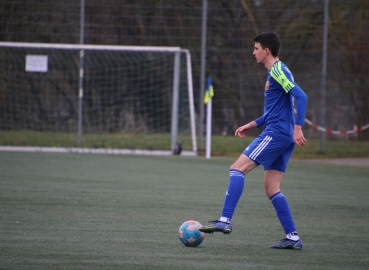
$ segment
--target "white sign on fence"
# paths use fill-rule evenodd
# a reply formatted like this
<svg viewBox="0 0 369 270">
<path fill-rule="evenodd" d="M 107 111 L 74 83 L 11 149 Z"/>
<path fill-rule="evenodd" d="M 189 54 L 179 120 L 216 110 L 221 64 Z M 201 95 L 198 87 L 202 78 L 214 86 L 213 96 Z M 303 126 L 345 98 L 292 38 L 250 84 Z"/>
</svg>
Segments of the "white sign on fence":
<svg viewBox="0 0 369 270">
<path fill-rule="evenodd" d="M 47 72 L 48 68 L 48 56 L 46 55 L 26 55 L 26 61 L 25 68 L 26 72 Z"/>
</svg>

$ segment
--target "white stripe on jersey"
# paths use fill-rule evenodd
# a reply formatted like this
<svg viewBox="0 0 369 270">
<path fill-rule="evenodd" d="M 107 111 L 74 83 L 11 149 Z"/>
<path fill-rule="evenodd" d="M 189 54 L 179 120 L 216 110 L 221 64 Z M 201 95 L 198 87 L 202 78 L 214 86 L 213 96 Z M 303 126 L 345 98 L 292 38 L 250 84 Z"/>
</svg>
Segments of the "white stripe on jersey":
<svg viewBox="0 0 369 270">
<path fill-rule="evenodd" d="M 254 160 L 257 158 L 257 157 L 265 148 L 272 139 L 272 137 L 268 136 L 266 136 L 263 140 L 254 150 L 250 155 L 250 158 Z"/>
</svg>

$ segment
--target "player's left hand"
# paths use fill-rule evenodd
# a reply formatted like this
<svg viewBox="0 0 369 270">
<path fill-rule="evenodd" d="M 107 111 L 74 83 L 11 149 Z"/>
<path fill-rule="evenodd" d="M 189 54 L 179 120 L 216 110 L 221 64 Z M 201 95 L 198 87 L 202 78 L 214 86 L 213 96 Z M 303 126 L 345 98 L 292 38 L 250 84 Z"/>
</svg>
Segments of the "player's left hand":
<svg viewBox="0 0 369 270">
<path fill-rule="evenodd" d="M 304 136 L 302 130 L 301 126 L 299 125 L 295 125 L 294 128 L 294 143 L 300 147 L 302 147 L 306 145 L 307 141 Z"/>
</svg>

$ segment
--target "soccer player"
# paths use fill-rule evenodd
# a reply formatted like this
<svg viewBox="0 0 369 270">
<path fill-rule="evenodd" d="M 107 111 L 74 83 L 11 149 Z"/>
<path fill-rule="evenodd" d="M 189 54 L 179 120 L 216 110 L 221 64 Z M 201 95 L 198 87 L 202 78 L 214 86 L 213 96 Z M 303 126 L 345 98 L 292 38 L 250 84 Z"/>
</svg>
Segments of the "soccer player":
<svg viewBox="0 0 369 270">
<path fill-rule="evenodd" d="M 280 188 L 281 182 L 286 170 L 287 165 L 296 144 L 301 147 L 307 143 L 302 131 L 307 103 L 307 96 L 301 88 L 296 84 L 290 71 L 284 63 L 279 60 L 280 40 L 277 34 L 272 32 L 264 32 L 257 35 L 254 39 L 254 47 L 253 54 L 257 63 L 264 65 L 268 72 L 264 93 L 264 111 L 263 115 L 251 122 L 238 128 L 235 132 L 235 136 L 242 138 L 253 128 L 265 126 L 263 132 L 247 147 L 236 161 L 230 167 L 230 177 L 228 189 L 226 192 L 221 216 L 219 220 L 211 221 L 211 223 L 199 229 L 204 233 L 222 232 L 227 235 L 232 232 L 231 220 L 238 202 L 243 192 L 245 176 L 260 164 L 264 166 L 264 186 L 265 192 L 275 209 L 277 215 L 286 235 L 284 239 L 272 245 L 271 248 L 286 249 L 302 249 L 302 243 L 297 232 L 288 203 Z M 294 99 L 297 107 L 297 114 L 294 118 Z"/>
</svg>

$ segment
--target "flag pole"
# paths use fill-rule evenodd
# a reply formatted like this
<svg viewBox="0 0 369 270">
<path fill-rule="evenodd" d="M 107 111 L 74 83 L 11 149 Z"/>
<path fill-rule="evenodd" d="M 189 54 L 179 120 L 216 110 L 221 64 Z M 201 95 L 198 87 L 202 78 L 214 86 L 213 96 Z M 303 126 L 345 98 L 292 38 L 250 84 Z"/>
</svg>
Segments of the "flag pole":
<svg viewBox="0 0 369 270">
<path fill-rule="evenodd" d="M 211 97 L 209 101 L 207 104 L 207 112 L 206 131 L 206 159 L 210 159 L 211 155 L 211 138 L 212 120 L 212 99 Z"/>
<path fill-rule="evenodd" d="M 211 139 L 212 119 L 212 98 L 214 95 L 214 91 L 212 83 L 212 78 L 208 76 L 207 88 L 204 97 L 204 102 L 207 106 L 206 128 L 206 158 L 210 160 L 211 154 Z"/>
</svg>

